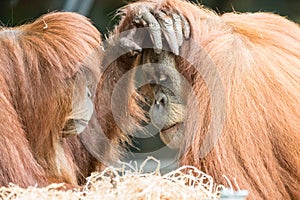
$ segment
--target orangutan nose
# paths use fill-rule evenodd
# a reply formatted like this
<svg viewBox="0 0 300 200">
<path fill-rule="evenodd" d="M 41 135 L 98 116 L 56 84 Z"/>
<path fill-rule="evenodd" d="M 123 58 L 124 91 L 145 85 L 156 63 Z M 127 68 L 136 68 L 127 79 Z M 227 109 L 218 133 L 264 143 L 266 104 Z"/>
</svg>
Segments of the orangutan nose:
<svg viewBox="0 0 300 200">
<path fill-rule="evenodd" d="M 165 106 L 167 102 L 167 97 L 164 93 L 160 92 L 159 93 L 155 95 L 155 106 L 160 107 L 165 107 Z"/>
<path fill-rule="evenodd" d="M 166 108 L 168 104 L 168 99 L 166 95 L 162 91 L 158 91 L 155 95 L 155 99 L 154 103 L 151 108 L 150 114 L 152 123 L 159 129 L 161 130 L 164 127 L 168 117 Z"/>
</svg>

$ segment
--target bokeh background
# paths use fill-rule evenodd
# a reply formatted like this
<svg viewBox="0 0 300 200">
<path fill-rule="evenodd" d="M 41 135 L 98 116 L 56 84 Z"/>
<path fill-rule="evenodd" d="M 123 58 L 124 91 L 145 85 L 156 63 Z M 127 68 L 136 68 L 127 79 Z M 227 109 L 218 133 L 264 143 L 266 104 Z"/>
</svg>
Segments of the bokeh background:
<svg viewBox="0 0 300 200">
<path fill-rule="evenodd" d="M 30 21 L 38 17 L 43 14 L 54 11 L 59 11 L 61 10 L 78 12 L 90 18 L 102 34 L 104 38 L 108 31 L 113 29 L 118 20 L 115 15 L 117 9 L 126 4 L 125 0 L 0 0 L 0 20 L 2 26 L 16 26 Z M 285 16 L 289 19 L 300 23 L 300 0 L 197 0 L 202 4 L 220 13 L 231 11 L 244 12 L 252 12 L 259 11 L 270 12 Z M 148 156 L 153 156 L 158 157 L 161 161 L 161 173 L 167 172 L 176 167 L 177 163 L 176 162 L 178 152 L 168 149 L 160 140 L 158 134 L 156 136 L 142 139 L 140 138 L 133 138 L 133 142 L 136 148 L 131 148 L 125 160 L 125 162 L 135 160 L 140 164 Z M 156 163 L 153 164 L 143 171 L 151 171 L 156 167 Z"/>
<path fill-rule="evenodd" d="M 101 32 L 102 34 L 106 34 L 116 23 L 118 19 L 114 17 L 116 10 L 132 0 L 53 0 L 0 0 L 0 20 L 2 25 L 9 26 L 21 24 L 29 20 L 36 18 L 42 14 L 56 10 L 69 10 L 81 13 L 91 18 L 94 23 Z M 294 21 L 300 23 L 300 0 L 198 0 L 198 2 L 217 11 L 217 12 L 222 13 L 226 11 L 250 12 L 257 11 L 264 11 L 276 13 L 285 16 Z"/>
</svg>

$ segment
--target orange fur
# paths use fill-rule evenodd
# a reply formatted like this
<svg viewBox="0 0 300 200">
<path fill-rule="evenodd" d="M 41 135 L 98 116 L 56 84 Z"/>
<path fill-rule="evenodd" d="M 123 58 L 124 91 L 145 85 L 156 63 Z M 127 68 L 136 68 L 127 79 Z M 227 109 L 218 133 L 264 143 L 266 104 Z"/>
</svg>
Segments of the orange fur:
<svg viewBox="0 0 300 200">
<path fill-rule="evenodd" d="M 193 61 L 193 65 L 177 57 L 178 70 L 192 83 L 197 99 L 189 99 L 188 114 L 185 124 L 185 140 L 182 145 L 180 161 L 181 165 L 193 165 L 213 176 L 217 183 L 227 184 L 223 176 L 225 174 L 231 180 L 236 180 L 241 189 L 250 190 L 250 199 L 300 199 L 300 95 L 300 26 L 283 17 L 269 13 L 226 13 L 221 16 L 203 7 L 182 0 L 145 0 L 130 4 L 123 9 L 125 15 L 114 32 L 119 33 L 128 29 L 136 10 L 133 9 L 140 5 L 144 5 L 153 10 L 177 11 L 188 19 L 191 27 L 191 38 L 204 50 L 199 52 L 194 50 L 188 45 L 183 45 L 180 55 Z M 215 83 L 216 78 L 210 73 L 213 68 L 217 70 L 223 84 L 225 95 L 225 113 L 219 113 L 225 117 L 224 125 L 220 136 L 214 148 L 202 159 L 200 148 L 209 127 L 215 124 L 210 124 L 212 103 L 208 92 L 219 92 L 220 88 Z M 126 72 L 126 60 L 119 59 L 125 68 L 121 69 Z M 194 67 L 201 67 L 202 75 Z M 213 84 L 208 88 L 207 81 Z"/>
<path fill-rule="evenodd" d="M 68 138 L 62 138 L 61 131 L 70 111 L 73 85 L 72 78 L 86 69 L 98 72 L 100 65 L 101 53 L 97 54 L 94 61 L 86 63 L 87 58 L 98 49 L 101 41 L 99 33 L 89 20 L 79 14 L 67 12 L 57 12 L 44 15 L 33 22 L 13 28 L 1 27 L 0 36 L 0 44 L 1 48 L 0 55 L 0 106 L 1 110 L 0 119 L 0 147 L 1 151 L 0 166 L 0 186 L 6 186 L 11 182 L 23 187 L 37 184 L 42 187 L 52 181 L 59 182 L 65 182 L 74 186 L 83 181 L 85 176 L 95 168 L 95 161 L 81 144 L 78 137 Z"/>
</svg>

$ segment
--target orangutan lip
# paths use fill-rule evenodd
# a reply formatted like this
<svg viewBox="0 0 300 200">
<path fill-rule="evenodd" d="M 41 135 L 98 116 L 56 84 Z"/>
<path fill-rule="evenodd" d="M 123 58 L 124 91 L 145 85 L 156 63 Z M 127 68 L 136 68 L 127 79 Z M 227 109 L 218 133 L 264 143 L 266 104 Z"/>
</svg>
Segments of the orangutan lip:
<svg viewBox="0 0 300 200">
<path fill-rule="evenodd" d="M 174 129 L 179 125 L 181 124 L 179 123 L 175 123 L 177 124 L 174 124 L 168 127 L 162 129 L 161 132 L 170 131 Z"/>
</svg>

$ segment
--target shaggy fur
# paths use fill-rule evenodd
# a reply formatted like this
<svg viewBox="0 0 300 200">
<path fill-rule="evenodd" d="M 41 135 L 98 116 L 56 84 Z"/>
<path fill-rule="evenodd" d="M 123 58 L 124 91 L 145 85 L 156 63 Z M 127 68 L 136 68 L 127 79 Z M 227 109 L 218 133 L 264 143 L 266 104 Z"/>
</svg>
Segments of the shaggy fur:
<svg viewBox="0 0 300 200">
<path fill-rule="evenodd" d="M 147 0 L 130 4 L 122 10 L 125 14 L 114 33 L 119 33 L 128 29 L 132 22 L 132 18 L 140 5 L 145 5 L 151 10 L 163 10 L 167 12 L 178 12 L 187 18 L 191 27 L 191 37 L 204 51 L 196 51 L 189 45 L 182 45 L 181 54 L 184 58 L 189 58 L 193 65 L 176 56 L 178 70 L 190 81 L 197 99 L 190 99 L 187 108 L 188 115 L 185 124 L 185 139 L 181 146 L 182 153 L 180 159 L 180 165 L 193 165 L 210 175 L 219 183 L 228 184 L 222 175 L 226 175 L 230 180 L 236 180 L 241 189 L 250 190 L 250 199 L 300 199 L 300 94 L 300 30 L 299 26 L 283 17 L 269 13 L 226 13 L 221 16 L 201 6 L 178 0 L 167 0 L 161 1 Z M 224 88 L 225 98 L 225 112 L 218 114 L 225 117 L 222 131 L 215 146 L 205 157 L 201 157 L 201 146 L 210 126 L 218 126 L 218 124 L 211 124 L 211 107 L 223 105 L 212 105 L 209 92 L 220 92 L 214 74 L 211 69 L 217 70 Z M 110 72 L 116 80 L 129 70 L 132 63 L 127 59 L 120 58 Z M 194 68 L 201 66 L 201 74 Z M 208 89 L 208 81 L 211 85 Z"/>
<path fill-rule="evenodd" d="M 77 137 L 63 138 L 61 132 L 67 117 L 71 111 L 71 105 L 74 76 L 86 70 L 99 71 L 101 54 L 98 50 L 101 40 L 98 30 L 93 26 L 89 20 L 79 14 L 66 12 L 57 12 L 44 15 L 31 23 L 12 28 L 1 27 L 0 36 L 0 114 L 0 186 L 6 186 L 11 182 L 23 187 L 37 184 L 43 186 L 51 182 L 65 182 L 72 185 L 76 185 L 96 167 L 97 163 L 84 148 Z M 96 56 L 87 63 L 87 57 L 96 52 Z"/>
</svg>

